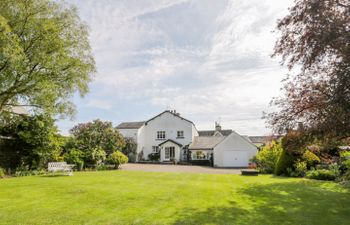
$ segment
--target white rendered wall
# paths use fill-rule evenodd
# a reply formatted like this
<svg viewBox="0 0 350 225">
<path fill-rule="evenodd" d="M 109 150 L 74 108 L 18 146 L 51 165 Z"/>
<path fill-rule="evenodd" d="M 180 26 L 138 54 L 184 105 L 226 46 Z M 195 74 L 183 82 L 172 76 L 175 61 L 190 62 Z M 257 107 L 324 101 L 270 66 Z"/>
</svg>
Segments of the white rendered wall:
<svg viewBox="0 0 350 225">
<path fill-rule="evenodd" d="M 214 148 L 214 166 L 221 167 L 235 167 L 238 165 L 224 165 L 224 151 L 242 151 L 246 152 L 247 156 L 246 159 L 245 166 L 248 166 L 249 162 L 249 158 L 250 159 L 257 154 L 258 150 L 253 144 L 249 142 L 239 135 L 237 133 L 233 132 L 232 134 L 227 137 L 220 143 Z"/>
<path fill-rule="evenodd" d="M 152 146 L 157 146 L 166 140 L 170 139 L 175 141 L 183 145 L 183 146 L 187 145 L 192 142 L 194 134 L 194 129 L 196 133 L 197 132 L 194 127 L 192 123 L 178 117 L 168 112 L 166 112 L 148 122 L 148 124 L 144 126 L 143 131 L 144 138 L 143 149 L 144 155 L 147 159 L 148 154 L 152 153 Z M 157 139 L 157 131 L 165 131 L 166 134 L 166 138 L 161 140 Z M 177 131 L 184 131 L 184 138 L 177 138 Z"/>
<path fill-rule="evenodd" d="M 135 141 L 139 140 L 138 139 L 138 135 L 139 131 L 138 130 L 140 129 L 118 129 L 119 131 L 123 136 L 123 137 L 128 138 L 134 138 Z"/>
</svg>

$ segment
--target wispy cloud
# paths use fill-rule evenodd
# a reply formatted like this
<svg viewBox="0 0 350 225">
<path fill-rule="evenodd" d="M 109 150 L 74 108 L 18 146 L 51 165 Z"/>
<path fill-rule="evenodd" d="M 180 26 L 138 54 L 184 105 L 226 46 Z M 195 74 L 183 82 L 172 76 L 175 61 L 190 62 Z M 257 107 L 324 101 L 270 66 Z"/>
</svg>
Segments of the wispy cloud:
<svg viewBox="0 0 350 225">
<path fill-rule="evenodd" d="M 270 58 L 276 37 L 272 32 L 278 18 L 282 18 L 293 1 L 227 0 L 211 1 L 213 0 L 163 1 L 146 1 L 79 0 L 69 1 L 77 5 L 82 18 L 91 28 L 91 42 L 99 71 L 91 86 L 92 90 L 87 100 L 77 100 L 78 110 L 78 121 L 98 113 L 100 119 L 111 120 L 117 123 L 123 120 L 144 120 L 169 106 L 176 109 L 196 123 L 198 128 L 209 129 L 220 116 L 223 127 L 232 128 L 244 134 L 263 134 L 268 132 L 261 118 L 262 111 L 267 109 L 270 98 L 279 94 L 280 81 L 286 72 L 276 61 Z M 89 109 L 79 110 L 87 105 Z"/>
</svg>

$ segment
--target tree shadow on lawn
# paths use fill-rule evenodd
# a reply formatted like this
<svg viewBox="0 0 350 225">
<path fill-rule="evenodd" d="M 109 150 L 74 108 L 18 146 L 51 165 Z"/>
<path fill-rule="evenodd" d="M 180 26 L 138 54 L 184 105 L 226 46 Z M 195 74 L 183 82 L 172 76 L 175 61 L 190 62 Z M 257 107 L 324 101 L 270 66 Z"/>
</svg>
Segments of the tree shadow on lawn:
<svg viewBox="0 0 350 225">
<path fill-rule="evenodd" d="M 237 202 L 231 201 L 228 206 L 208 208 L 204 211 L 197 209 L 189 208 L 174 216 L 179 219 L 173 224 L 262 224 L 266 225 L 277 224 L 305 224 L 309 225 L 314 224 L 324 224 L 331 225 L 350 224 L 350 192 L 335 186 L 327 186 L 327 183 L 302 180 L 297 181 L 278 183 L 250 185 L 235 192 L 237 196 Z"/>
</svg>

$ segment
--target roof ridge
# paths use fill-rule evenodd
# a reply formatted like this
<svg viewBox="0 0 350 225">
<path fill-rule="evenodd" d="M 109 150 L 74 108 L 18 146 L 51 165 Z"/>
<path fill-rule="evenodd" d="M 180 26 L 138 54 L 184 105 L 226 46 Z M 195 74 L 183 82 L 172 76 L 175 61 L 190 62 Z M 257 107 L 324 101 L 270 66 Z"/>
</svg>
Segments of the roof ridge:
<svg viewBox="0 0 350 225">
<path fill-rule="evenodd" d="M 171 112 L 170 110 L 166 110 L 161 113 L 157 115 L 146 121 L 145 120 L 145 125 L 152 120 L 153 120 L 158 117 L 165 113 L 169 113 L 181 119 L 191 123 L 194 125 L 195 124 L 191 121 L 187 119 L 180 116 L 179 114 Z"/>
</svg>

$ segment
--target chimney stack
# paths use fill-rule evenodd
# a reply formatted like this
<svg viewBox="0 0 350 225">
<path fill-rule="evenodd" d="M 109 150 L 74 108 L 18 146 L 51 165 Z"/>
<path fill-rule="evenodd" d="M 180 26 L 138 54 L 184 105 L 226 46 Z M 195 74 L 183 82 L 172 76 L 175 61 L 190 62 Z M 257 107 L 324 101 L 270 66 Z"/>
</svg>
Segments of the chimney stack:
<svg viewBox="0 0 350 225">
<path fill-rule="evenodd" d="M 217 122 L 215 122 L 215 130 L 217 131 L 221 131 L 221 125 Z"/>
</svg>

